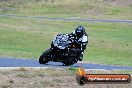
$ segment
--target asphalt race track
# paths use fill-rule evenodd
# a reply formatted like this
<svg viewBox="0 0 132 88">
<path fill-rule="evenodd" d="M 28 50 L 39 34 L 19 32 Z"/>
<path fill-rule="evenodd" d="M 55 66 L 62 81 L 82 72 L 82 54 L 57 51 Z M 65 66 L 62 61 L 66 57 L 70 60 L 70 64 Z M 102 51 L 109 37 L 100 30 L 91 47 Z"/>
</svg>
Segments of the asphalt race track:
<svg viewBox="0 0 132 88">
<path fill-rule="evenodd" d="M 82 18 L 52 18 L 44 16 L 27 16 L 12 14 L 0 14 L 1 17 L 12 17 L 25 18 L 30 18 L 28 19 L 32 18 L 41 19 L 53 20 L 57 20 L 60 21 L 58 20 L 63 21 L 76 21 L 89 22 L 105 22 L 118 23 L 127 23 L 131 24 L 132 22 L 132 20 L 127 20 L 113 19 L 93 19 L 87 18 L 89 19 L 84 18 L 86 19 Z"/>
<path fill-rule="evenodd" d="M 63 64 L 58 62 L 49 62 L 49 63 L 45 65 L 46 64 L 39 64 L 38 60 L 29 59 L 15 58 L 0 57 L 0 67 L 55 67 L 56 68 L 57 67 L 64 68 L 68 66 L 63 66 Z M 94 64 L 86 63 L 78 63 L 71 66 L 74 67 L 80 67 L 81 66 L 86 69 L 100 69 L 113 70 L 117 70 L 115 69 L 120 70 L 132 70 L 132 66 L 127 67 L 129 66 L 123 66 L 109 65 Z"/>
</svg>

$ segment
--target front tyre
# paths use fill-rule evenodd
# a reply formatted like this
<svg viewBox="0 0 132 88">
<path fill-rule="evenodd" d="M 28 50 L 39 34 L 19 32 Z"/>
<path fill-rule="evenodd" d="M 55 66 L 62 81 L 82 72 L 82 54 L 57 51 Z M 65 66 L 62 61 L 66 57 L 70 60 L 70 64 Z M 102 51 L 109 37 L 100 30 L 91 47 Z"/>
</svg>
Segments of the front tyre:
<svg viewBox="0 0 132 88">
<path fill-rule="evenodd" d="M 39 63 L 41 64 L 45 64 L 49 62 L 48 57 L 50 55 L 51 51 L 51 49 L 48 49 L 44 52 L 43 52 L 39 59 Z"/>
</svg>

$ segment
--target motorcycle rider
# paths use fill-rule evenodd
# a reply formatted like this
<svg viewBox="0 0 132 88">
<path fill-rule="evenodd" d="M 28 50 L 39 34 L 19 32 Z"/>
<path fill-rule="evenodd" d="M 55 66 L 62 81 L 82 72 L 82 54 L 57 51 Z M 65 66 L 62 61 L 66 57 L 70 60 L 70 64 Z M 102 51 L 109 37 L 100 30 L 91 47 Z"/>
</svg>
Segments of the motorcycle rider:
<svg viewBox="0 0 132 88">
<path fill-rule="evenodd" d="M 84 27 L 82 26 L 78 26 L 72 33 L 68 34 L 69 38 L 72 42 L 75 42 L 79 45 L 77 46 L 81 46 L 80 47 L 81 52 L 79 56 L 79 61 L 82 61 L 83 57 L 84 50 L 86 49 L 86 46 L 88 42 L 88 36 L 86 32 Z"/>
</svg>

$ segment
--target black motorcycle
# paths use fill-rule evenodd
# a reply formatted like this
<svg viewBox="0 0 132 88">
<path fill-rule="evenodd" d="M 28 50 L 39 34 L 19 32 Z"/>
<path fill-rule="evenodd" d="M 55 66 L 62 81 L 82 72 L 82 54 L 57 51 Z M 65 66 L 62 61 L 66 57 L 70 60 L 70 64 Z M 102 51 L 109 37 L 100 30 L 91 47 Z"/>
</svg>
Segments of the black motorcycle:
<svg viewBox="0 0 132 88">
<path fill-rule="evenodd" d="M 50 61 L 56 62 L 60 62 L 64 64 L 62 65 L 70 66 L 78 62 L 79 60 L 79 56 L 81 52 L 77 43 L 71 38 L 68 38 L 70 37 L 66 34 L 58 34 L 53 40 L 51 44 L 51 48 L 48 49 L 44 52 L 42 54 L 39 59 L 39 63 L 41 64 L 45 64 L 49 62 Z"/>
</svg>

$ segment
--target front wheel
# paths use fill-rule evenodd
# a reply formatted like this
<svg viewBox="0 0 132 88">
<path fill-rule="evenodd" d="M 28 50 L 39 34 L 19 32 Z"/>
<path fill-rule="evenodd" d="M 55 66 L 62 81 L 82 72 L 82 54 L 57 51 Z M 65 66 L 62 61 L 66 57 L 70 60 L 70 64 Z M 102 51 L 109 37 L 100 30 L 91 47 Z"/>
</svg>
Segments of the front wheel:
<svg viewBox="0 0 132 88">
<path fill-rule="evenodd" d="M 49 62 L 48 57 L 50 55 L 51 51 L 51 49 L 48 49 L 44 52 L 43 52 L 39 59 L 39 63 L 41 64 L 45 64 Z"/>
</svg>

